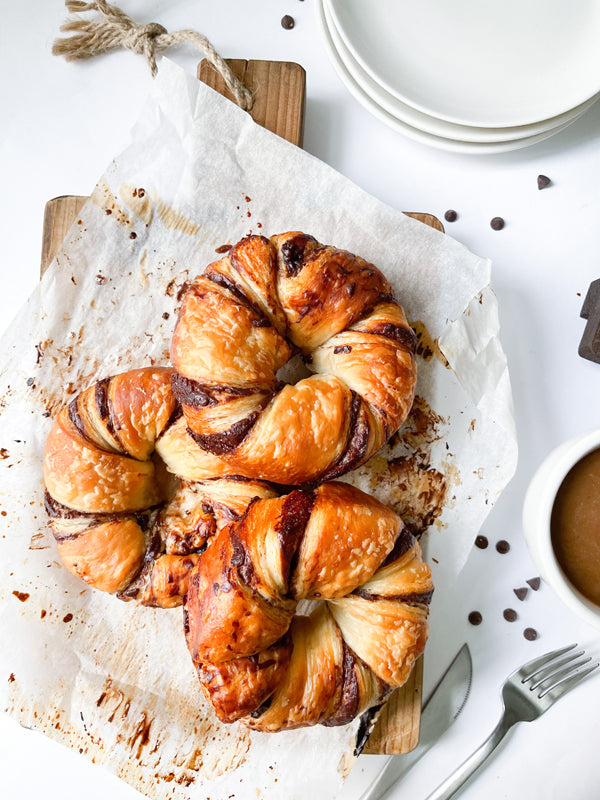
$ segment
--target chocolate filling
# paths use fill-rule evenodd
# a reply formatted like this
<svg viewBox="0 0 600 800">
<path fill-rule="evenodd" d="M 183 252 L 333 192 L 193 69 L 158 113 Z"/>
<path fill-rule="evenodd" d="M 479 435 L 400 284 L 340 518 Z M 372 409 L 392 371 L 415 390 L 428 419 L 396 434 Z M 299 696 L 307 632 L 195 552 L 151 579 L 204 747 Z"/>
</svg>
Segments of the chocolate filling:
<svg viewBox="0 0 600 800">
<path fill-rule="evenodd" d="M 97 410 L 100 417 L 110 434 L 112 435 L 119 445 L 121 444 L 118 437 L 116 427 L 113 418 L 110 398 L 109 393 L 109 389 L 111 378 L 106 378 L 97 382 L 95 388 L 95 401 Z"/>
<path fill-rule="evenodd" d="M 426 592 L 418 593 L 409 593 L 393 595 L 380 595 L 370 593 L 358 588 L 352 594 L 371 601 L 386 600 L 401 602 L 411 605 L 429 605 L 433 594 L 433 589 Z"/>
<path fill-rule="evenodd" d="M 252 413 L 246 418 L 235 423 L 226 431 L 208 434 L 200 434 L 193 431 L 188 427 L 188 432 L 201 448 L 216 455 L 220 455 L 230 453 L 238 448 L 255 424 L 260 414 L 260 409 Z"/>
<path fill-rule="evenodd" d="M 96 447 L 97 445 L 93 438 L 89 436 L 82 418 L 79 413 L 78 406 L 79 395 L 68 404 L 68 415 L 71 422 L 77 430 L 82 439 Z"/>
<path fill-rule="evenodd" d="M 358 710 L 360 701 L 358 681 L 355 669 L 357 658 L 353 651 L 344 642 L 342 689 L 341 697 L 339 706 L 335 714 L 327 720 L 322 723 L 325 726 L 337 726 L 347 724 L 353 720 Z"/>
<path fill-rule="evenodd" d="M 280 515 L 275 527 L 277 533 L 281 551 L 282 570 L 286 586 L 286 591 L 289 591 L 290 582 L 296 566 L 302 539 L 316 500 L 316 492 L 307 490 L 295 490 L 285 498 Z"/>
<path fill-rule="evenodd" d="M 352 351 L 352 347 L 349 345 L 344 345 L 342 346 L 338 346 L 334 347 L 333 353 L 338 354 L 342 353 L 344 354 L 349 353 Z"/>
<path fill-rule="evenodd" d="M 184 405 L 197 408 L 213 406 L 223 401 L 222 395 L 233 397 L 249 396 L 256 393 L 256 389 L 251 388 L 220 385 L 207 385 L 186 377 L 174 371 L 171 376 L 171 385 L 176 398 Z"/>
<path fill-rule="evenodd" d="M 382 336 L 394 340 L 403 346 L 406 350 L 412 354 L 416 353 L 417 342 L 417 338 L 412 328 L 391 323 L 376 323 L 373 327 L 369 327 L 365 332 Z"/>
<path fill-rule="evenodd" d="M 320 481 L 331 480 L 350 471 L 360 464 L 367 455 L 370 431 L 370 426 L 366 413 L 361 414 L 362 400 L 358 393 L 352 392 L 352 399 L 349 430 L 346 445 L 341 454 L 319 478 Z"/>
<path fill-rule="evenodd" d="M 414 546 L 416 539 L 406 526 L 403 526 L 399 533 L 394 545 L 392 549 L 381 566 L 386 566 L 394 562 L 400 558 Z"/>
<path fill-rule="evenodd" d="M 180 404 L 178 404 L 170 416 L 165 425 L 156 438 L 155 443 L 159 441 L 161 438 L 170 428 L 176 422 L 183 416 L 183 411 Z"/>
<path fill-rule="evenodd" d="M 247 586 L 252 586 L 255 576 L 255 571 L 251 559 L 242 542 L 234 532 L 230 530 L 230 539 L 232 546 L 232 553 L 230 561 L 231 566 L 236 567 L 238 575 Z"/>
<path fill-rule="evenodd" d="M 203 276 L 212 282 L 226 289 L 239 300 L 241 304 L 252 310 L 257 316 L 259 320 L 263 320 L 266 327 L 270 326 L 270 321 L 262 309 L 251 300 L 233 280 L 219 273 L 208 271 L 204 271 Z M 230 260 L 235 264 L 235 257 L 232 253 Z"/>
<path fill-rule="evenodd" d="M 305 252 L 308 242 L 316 244 L 316 240 L 312 236 L 302 234 L 286 241 L 281 247 L 281 251 L 282 259 L 286 269 L 287 278 L 293 278 L 297 276 L 303 268 L 305 264 Z"/>
</svg>

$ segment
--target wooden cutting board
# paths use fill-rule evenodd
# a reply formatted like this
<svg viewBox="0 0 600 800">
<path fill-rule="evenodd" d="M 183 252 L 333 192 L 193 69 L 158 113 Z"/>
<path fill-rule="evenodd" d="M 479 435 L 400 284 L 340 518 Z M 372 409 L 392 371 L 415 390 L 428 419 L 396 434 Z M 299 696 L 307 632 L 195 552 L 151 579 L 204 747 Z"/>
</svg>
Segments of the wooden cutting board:
<svg viewBox="0 0 600 800">
<path fill-rule="evenodd" d="M 254 93 L 253 118 L 256 122 L 298 146 L 302 145 L 305 93 L 305 71 L 300 65 L 289 62 L 227 60 L 234 72 Z M 409 752 L 418 744 L 421 707 L 423 660 L 419 658 L 406 685 L 393 693 L 382 710 L 375 726 L 362 753 L 379 754 L 395 754 Z M 66 195 L 52 199 L 46 204 L 43 227 L 41 270 L 42 275 L 58 251 L 70 226 L 76 219 L 88 197 Z M 198 78 L 225 96 L 230 96 L 222 78 L 207 61 L 203 61 L 198 68 Z M 443 232 L 444 228 L 440 221 L 431 214 L 406 212 L 412 217 Z"/>
</svg>

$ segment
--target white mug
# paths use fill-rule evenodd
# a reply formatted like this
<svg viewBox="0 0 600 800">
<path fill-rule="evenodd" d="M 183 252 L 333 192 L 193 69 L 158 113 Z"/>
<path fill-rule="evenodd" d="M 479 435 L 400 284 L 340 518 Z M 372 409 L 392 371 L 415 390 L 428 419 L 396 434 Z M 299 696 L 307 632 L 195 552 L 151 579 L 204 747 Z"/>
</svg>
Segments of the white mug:
<svg viewBox="0 0 600 800">
<path fill-rule="evenodd" d="M 573 466 L 589 453 L 600 447 L 600 430 L 593 430 L 570 439 L 551 452 L 539 467 L 531 481 L 526 494 L 523 510 L 523 525 L 525 537 L 532 557 L 542 577 L 568 607 L 591 625 L 600 628 L 600 607 L 589 600 L 568 580 L 556 558 L 551 540 L 551 514 L 558 490 L 564 479 Z"/>
</svg>

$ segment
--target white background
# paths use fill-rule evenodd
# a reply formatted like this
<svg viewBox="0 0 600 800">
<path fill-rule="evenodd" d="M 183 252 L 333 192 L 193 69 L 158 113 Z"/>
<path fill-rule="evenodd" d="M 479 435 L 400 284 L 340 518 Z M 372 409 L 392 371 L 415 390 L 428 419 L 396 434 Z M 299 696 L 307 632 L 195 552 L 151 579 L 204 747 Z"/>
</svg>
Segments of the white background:
<svg viewBox="0 0 600 800">
<path fill-rule="evenodd" d="M 404 780 L 391 797 L 423 798 L 480 743 L 495 723 L 500 710 L 499 688 L 505 676 L 523 661 L 567 642 L 579 641 L 598 654 L 599 634 L 567 611 L 546 584 L 520 602 L 511 591 L 539 573 L 529 557 L 522 535 L 521 510 L 525 489 L 537 465 L 556 444 L 599 423 L 600 365 L 581 360 L 576 351 L 585 325 L 578 315 L 589 283 L 600 275 L 600 103 L 564 132 L 532 148 L 497 156 L 458 156 L 431 149 L 402 138 L 369 115 L 345 90 L 329 63 L 318 33 L 312 0 L 218 0 L 123 0 L 124 9 L 139 22 L 159 21 L 171 31 L 191 27 L 207 35 L 224 57 L 298 61 L 308 73 L 304 148 L 336 168 L 367 191 L 400 210 L 432 212 L 442 218 L 446 208 L 457 209 L 459 221 L 446 225 L 447 232 L 493 263 L 493 285 L 499 299 L 503 341 L 512 376 L 520 452 L 518 472 L 483 528 L 491 547 L 474 551 L 456 587 L 453 609 L 433 609 L 432 637 L 449 637 L 458 646 L 468 640 L 475 661 L 472 693 L 464 712 L 439 743 Z M 0 38 L 0 231 L 1 253 L 0 330 L 7 326 L 38 281 L 44 203 L 59 194 L 88 194 L 112 157 L 122 150 L 152 81 L 142 57 L 120 52 L 74 65 L 52 56 L 50 50 L 65 12 L 59 0 L 37 0 L 12 4 L 4 0 Z M 600 677 L 592 678 L 537 721 L 514 729 L 502 749 L 463 792 L 464 800 L 512 798 L 596 800 L 600 794 L 600 763 L 597 752 Z M 139 795 L 104 770 L 0 715 L 0 797 L 52 798 L 132 800 Z M 193 74 L 200 56 L 185 47 L 168 55 Z M 483 612 L 483 624 L 472 628 L 465 619 L 473 608 Z M 295 16 L 296 28 L 284 31 L 279 22 L 285 12 Z M 541 633 L 537 642 L 526 642 L 521 632 L 530 625 Z M 495 233 L 488 224 L 493 216 L 505 217 L 506 229 Z M 540 172 L 552 178 L 551 187 L 538 192 L 536 178 Z M 498 555 L 493 546 L 501 538 L 512 544 L 508 555 Z M 511 625 L 501 615 L 506 606 L 518 610 L 519 619 Z M 19 647 L 18 642 L 2 642 L 1 647 Z"/>
</svg>

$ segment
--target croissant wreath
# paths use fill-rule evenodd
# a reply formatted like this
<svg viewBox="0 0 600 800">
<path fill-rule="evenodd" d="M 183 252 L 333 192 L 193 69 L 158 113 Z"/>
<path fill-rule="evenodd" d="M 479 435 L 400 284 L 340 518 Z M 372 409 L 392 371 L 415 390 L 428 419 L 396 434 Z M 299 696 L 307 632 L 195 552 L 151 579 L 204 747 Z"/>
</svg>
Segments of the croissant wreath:
<svg viewBox="0 0 600 800">
<path fill-rule="evenodd" d="M 367 460 L 403 423 L 412 405 L 416 380 L 415 336 L 386 279 L 374 265 L 351 253 L 318 243 L 315 238 L 297 231 L 271 237 L 249 236 L 234 245 L 223 259 L 209 265 L 186 293 L 172 340 L 173 390 L 180 401 L 192 436 L 204 450 L 217 456 L 239 473 L 288 485 L 298 485 L 337 478 Z M 277 372 L 297 352 L 315 374 L 292 385 L 280 383 Z"/>
<path fill-rule="evenodd" d="M 260 731 L 275 731 L 317 724 L 344 725 L 407 680 L 414 663 L 424 649 L 428 631 L 428 607 L 433 589 L 429 567 L 422 561 L 420 547 L 396 514 L 368 495 L 345 483 L 329 482 L 314 491 L 296 490 L 285 496 L 253 500 L 242 518 L 220 530 L 193 569 L 184 606 L 184 628 L 188 645 L 204 693 L 223 722 L 239 721 Z M 295 615 L 299 600 L 318 601 L 309 616 Z"/>
<path fill-rule="evenodd" d="M 253 497 L 268 498 L 276 495 L 267 483 L 229 474 L 232 470 L 219 459 L 200 450 L 186 433 L 186 424 L 171 388 L 171 369 L 147 368 L 126 372 L 98 382 L 81 393 L 57 415 L 47 440 L 44 458 L 47 509 L 60 556 L 67 569 L 95 588 L 116 594 L 122 599 L 135 599 L 146 605 L 169 607 L 180 604 L 187 590 L 190 573 L 212 534 L 241 516 Z M 178 485 L 167 470 L 181 477 Z"/>
</svg>

